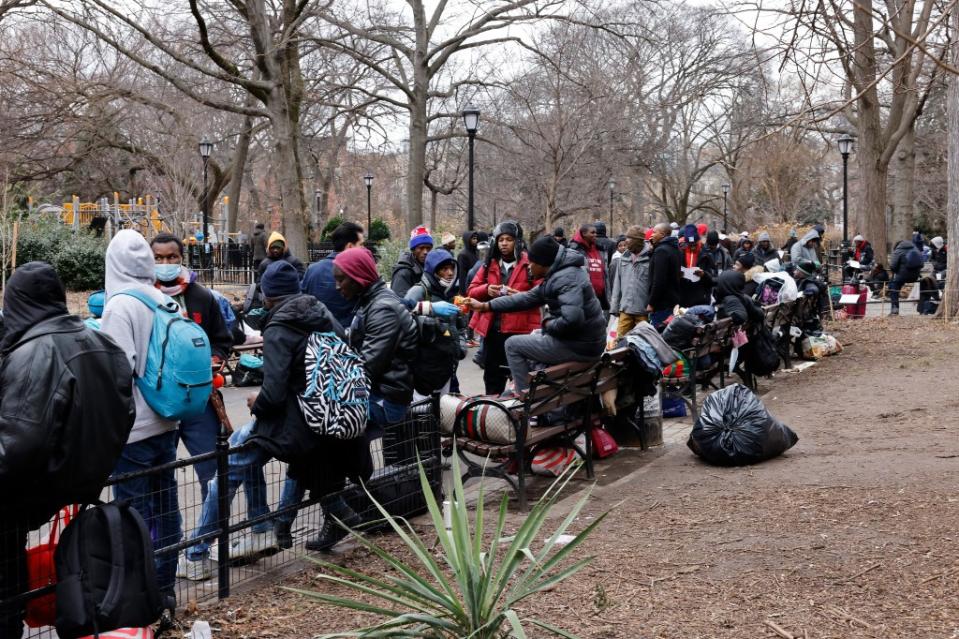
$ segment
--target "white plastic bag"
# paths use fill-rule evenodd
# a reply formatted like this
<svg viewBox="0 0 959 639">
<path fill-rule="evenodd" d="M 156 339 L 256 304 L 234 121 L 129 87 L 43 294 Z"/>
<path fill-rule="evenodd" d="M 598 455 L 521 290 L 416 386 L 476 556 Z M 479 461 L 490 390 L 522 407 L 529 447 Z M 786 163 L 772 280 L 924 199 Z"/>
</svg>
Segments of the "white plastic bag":
<svg viewBox="0 0 959 639">
<path fill-rule="evenodd" d="M 775 278 L 782 281 L 782 285 L 779 292 L 778 301 L 781 303 L 791 302 L 799 298 L 799 292 L 798 287 L 794 279 L 786 272 L 769 273 L 758 273 L 752 277 L 754 281 L 761 285 L 766 279 Z"/>
</svg>

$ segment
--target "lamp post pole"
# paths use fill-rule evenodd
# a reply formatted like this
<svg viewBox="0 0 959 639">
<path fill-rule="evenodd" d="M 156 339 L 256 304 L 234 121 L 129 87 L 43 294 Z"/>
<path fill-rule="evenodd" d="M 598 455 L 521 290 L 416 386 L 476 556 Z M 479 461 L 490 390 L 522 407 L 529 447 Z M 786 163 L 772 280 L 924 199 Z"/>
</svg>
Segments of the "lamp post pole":
<svg viewBox="0 0 959 639">
<path fill-rule="evenodd" d="M 366 186 L 367 194 L 367 225 L 366 230 L 367 236 L 369 236 L 371 225 L 371 190 L 374 177 L 372 173 L 368 171 L 363 178 Z"/>
<path fill-rule="evenodd" d="M 201 246 L 201 262 L 206 269 L 208 262 L 206 247 L 209 242 L 208 234 L 209 224 L 209 203 L 208 180 L 208 162 L 213 149 L 213 143 L 204 137 L 198 145 L 198 149 L 203 162 L 203 198 L 202 227 L 201 231 L 203 244 Z M 212 281 L 212 272 L 211 274 L 211 283 Z"/>
<path fill-rule="evenodd" d="M 474 228 L 474 145 L 476 130 L 477 130 L 480 112 L 476 107 L 468 106 L 461 112 L 468 135 L 469 141 L 468 162 L 469 166 L 468 175 L 468 230 L 472 231 Z"/>
<path fill-rule="evenodd" d="M 848 237 L 848 159 L 852 149 L 854 140 L 848 133 L 841 135 L 837 142 L 838 147 L 843 160 L 843 237 L 840 257 L 841 263 L 843 266 L 848 258 L 850 247 Z M 841 273 L 845 270 L 841 267 Z"/>
<path fill-rule="evenodd" d="M 726 183 L 722 183 L 723 199 L 723 233 L 726 234 L 727 232 L 727 199 L 730 188 L 730 184 Z"/>
</svg>

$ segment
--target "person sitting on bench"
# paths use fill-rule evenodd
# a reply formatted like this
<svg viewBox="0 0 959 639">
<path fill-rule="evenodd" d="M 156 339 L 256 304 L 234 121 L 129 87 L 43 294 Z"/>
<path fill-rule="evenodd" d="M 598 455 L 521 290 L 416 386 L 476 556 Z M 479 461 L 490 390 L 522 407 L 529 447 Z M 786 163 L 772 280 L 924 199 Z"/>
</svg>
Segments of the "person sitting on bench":
<svg viewBox="0 0 959 639">
<path fill-rule="evenodd" d="M 517 393 L 528 389 L 527 378 L 531 369 L 531 363 L 550 365 L 569 362 L 589 362 L 598 360 L 604 351 L 606 323 L 602 309 L 584 267 L 586 259 L 578 252 L 561 246 L 551 237 L 542 237 L 534 242 L 528 251 L 531 273 L 534 279 L 545 278 L 543 282 L 525 293 L 513 293 L 484 302 L 475 300 L 471 302 L 474 311 L 500 313 L 547 307 L 541 330 L 528 335 L 515 335 L 508 338 L 505 347 L 507 360 Z"/>
</svg>

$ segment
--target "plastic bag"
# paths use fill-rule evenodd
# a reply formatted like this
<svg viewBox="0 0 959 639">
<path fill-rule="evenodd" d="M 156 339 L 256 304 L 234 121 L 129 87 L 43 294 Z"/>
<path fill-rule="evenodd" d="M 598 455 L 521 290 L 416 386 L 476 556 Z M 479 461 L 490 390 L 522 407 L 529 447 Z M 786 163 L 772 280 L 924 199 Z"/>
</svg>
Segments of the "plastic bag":
<svg viewBox="0 0 959 639">
<path fill-rule="evenodd" d="M 759 398 L 746 387 L 740 384 L 733 384 L 709 395 L 703 403 L 700 415 L 696 421 L 687 443 L 693 452 L 707 463 L 722 466 L 735 466 L 753 464 L 778 456 L 796 444 L 798 437 L 790 428 L 770 415 Z"/>
<path fill-rule="evenodd" d="M 819 359 L 830 355 L 839 354 L 842 350 L 842 346 L 835 337 L 827 334 L 823 334 L 819 336 L 810 336 L 804 339 L 801 344 L 804 357 L 815 359 Z"/>
<path fill-rule="evenodd" d="M 782 284 L 779 289 L 778 300 L 781 303 L 790 302 L 798 299 L 799 295 L 798 287 L 794 278 L 785 272 L 776 272 L 774 273 L 758 273 L 751 278 L 761 286 L 764 281 L 773 278 L 780 280 Z"/>
</svg>

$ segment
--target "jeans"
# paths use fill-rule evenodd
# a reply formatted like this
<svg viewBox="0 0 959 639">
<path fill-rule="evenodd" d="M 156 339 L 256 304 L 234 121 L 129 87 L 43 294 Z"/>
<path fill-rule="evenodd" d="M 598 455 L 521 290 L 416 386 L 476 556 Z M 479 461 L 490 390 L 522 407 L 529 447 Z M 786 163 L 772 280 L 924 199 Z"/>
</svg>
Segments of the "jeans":
<svg viewBox="0 0 959 639">
<path fill-rule="evenodd" d="M 307 491 L 297 480 L 287 477 L 284 483 L 278 508 L 279 511 L 289 506 L 301 503 Z M 291 511 L 277 515 L 275 521 L 292 525 L 297 515 L 296 509 Z"/>
<path fill-rule="evenodd" d="M 212 403 L 208 403 L 206 409 L 199 417 L 183 420 L 179 423 L 179 440 L 182 441 L 191 456 L 212 452 L 215 450 L 217 435 L 221 426 Z M 216 475 L 217 460 L 213 458 L 193 465 L 201 490 L 202 500 L 206 499 L 209 481 Z"/>
<path fill-rule="evenodd" d="M 270 512 L 266 497 L 266 486 L 262 468 L 272 458 L 265 450 L 257 446 L 253 446 L 229 455 L 227 480 L 228 502 L 232 501 L 241 485 L 246 483 L 247 518 L 255 518 Z M 209 484 L 207 495 L 203 502 L 200 518 L 191 536 L 193 539 L 217 531 L 219 526 L 218 498 L 219 490 L 215 477 Z M 232 433 L 230 437 L 230 447 L 236 447 L 246 442 L 252 434 L 256 421 L 251 421 Z M 203 541 L 187 549 L 186 555 L 189 560 L 193 561 L 208 558 L 210 541 Z M 252 531 L 256 533 L 268 532 L 272 527 L 271 521 L 263 521 L 253 526 Z"/>
<path fill-rule="evenodd" d="M 897 311 L 899 310 L 899 304 L 900 292 L 902 288 L 907 282 L 906 280 L 895 277 L 890 281 L 888 289 L 890 295 L 891 305 L 891 309 Z"/>
<path fill-rule="evenodd" d="M 580 362 L 597 361 L 602 353 L 602 349 L 595 355 L 582 355 L 575 352 L 565 342 L 550 335 L 540 333 L 528 335 L 515 335 L 506 340 L 505 348 L 506 356 L 515 386 L 517 391 L 524 391 L 529 387 L 528 380 L 529 372 L 533 367 L 531 363 L 551 365 L 573 361 Z"/>
<path fill-rule="evenodd" d="M 370 446 L 371 453 L 375 470 L 379 470 L 385 466 L 405 459 L 409 452 L 402 447 L 395 429 L 389 427 L 401 423 L 405 418 L 408 407 L 388 400 L 380 396 L 370 393 L 370 413 L 365 437 Z"/>
<path fill-rule="evenodd" d="M 182 535 L 181 518 L 178 505 L 177 484 L 174 470 L 170 469 L 159 473 L 126 480 L 114 486 L 113 495 L 115 501 L 129 501 L 144 519 L 153 536 L 154 548 L 158 549 L 180 542 Z M 145 470 L 175 461 L 176 457 L 177 435 L 175 429 L 137 442 L 126 444 L 114 470 L 116 475 Z M 173 592 L 177 559 L 177 553 L 156 554 L 156 569 L 158 584 L 161 592 Z"/>
<path fill-rule="evenodd" d="M 0 600 L 11 598 L 28 590 L 26 557 L 27 527 L 11 516 L 8 520 L 9 512 L 3 515 L 4 522 L 0 525 Z M 23 633 L 23 620 L 25 613 L 25 601 L 8 607 L 0 608 L 0 639 L 20 639 Z"/>
</svg>

